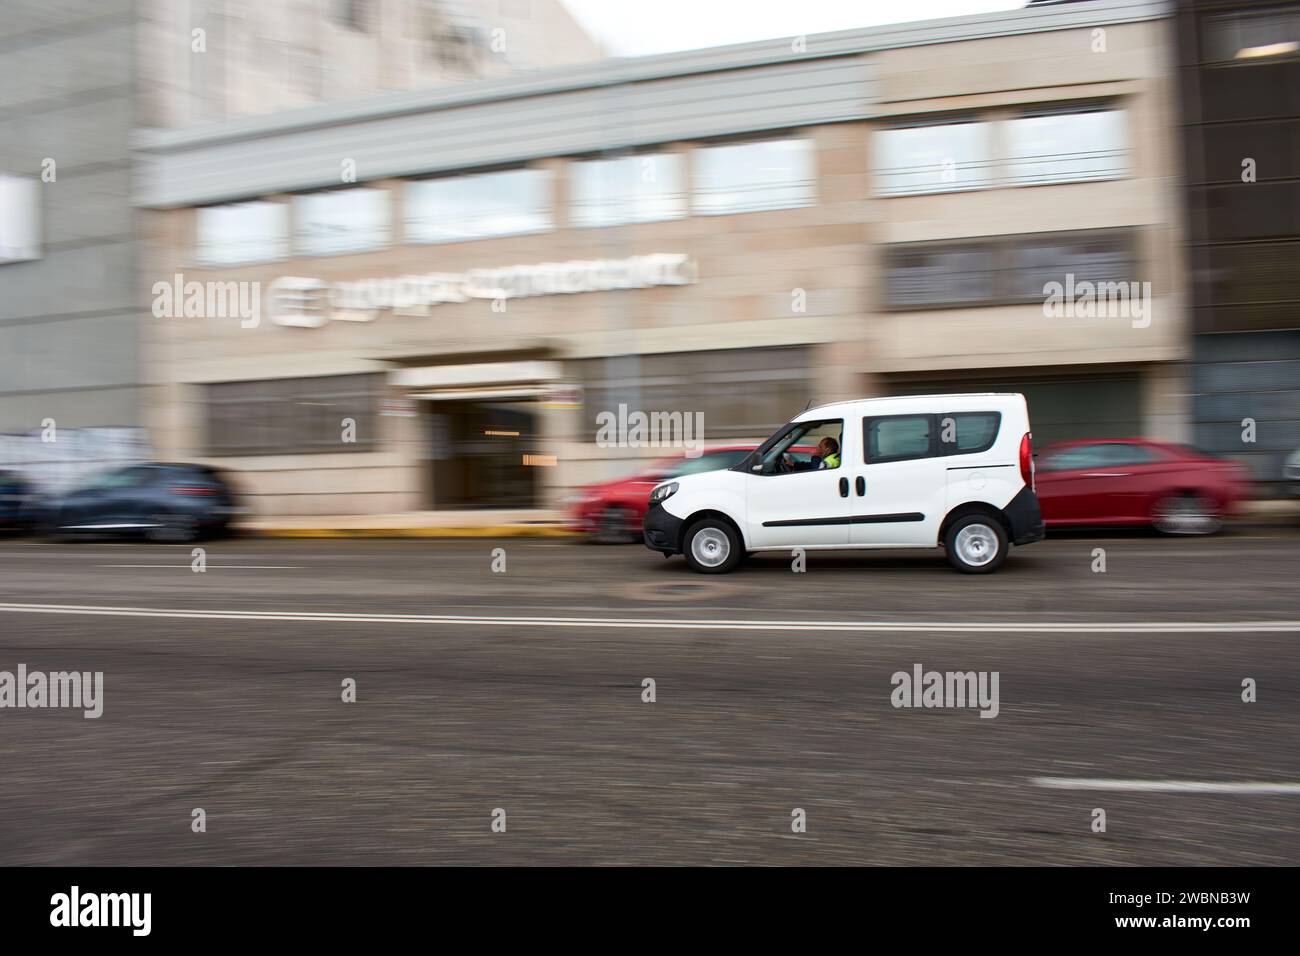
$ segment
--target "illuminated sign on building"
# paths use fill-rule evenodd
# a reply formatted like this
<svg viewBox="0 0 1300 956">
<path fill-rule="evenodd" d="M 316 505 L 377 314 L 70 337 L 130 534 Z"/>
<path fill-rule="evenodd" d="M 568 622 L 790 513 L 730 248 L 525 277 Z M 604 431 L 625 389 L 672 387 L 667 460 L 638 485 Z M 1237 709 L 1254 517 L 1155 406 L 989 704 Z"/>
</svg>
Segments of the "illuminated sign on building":
<svg viewBox="0 0 1300 956">
<path fill-rule="evenodd" d="M 39 192 L 41 185 L 40 181 L 31 177 L 0 174 L 0 263 L 32 260 L 41 258 L 40 199 Z"/>
<path fill-rule="evenodd" d="M 578 260 L 471 270 L 463 273 L 433 273 L 327 283 L 315 278 L 280 277 L 267 288 L 267 310 L 273 321 L 286 326 L 319 327 L 330 321 L 371 321 L 386 310 L 398 315 L 427 315 L 431 305 L 464 302 L 473 299 L 503 300 L 524 297 L 632 289 L 694 283 L 696 276 L 695 262 L 688 255 L 662 253 L 618 259 Z"/>
</svg>

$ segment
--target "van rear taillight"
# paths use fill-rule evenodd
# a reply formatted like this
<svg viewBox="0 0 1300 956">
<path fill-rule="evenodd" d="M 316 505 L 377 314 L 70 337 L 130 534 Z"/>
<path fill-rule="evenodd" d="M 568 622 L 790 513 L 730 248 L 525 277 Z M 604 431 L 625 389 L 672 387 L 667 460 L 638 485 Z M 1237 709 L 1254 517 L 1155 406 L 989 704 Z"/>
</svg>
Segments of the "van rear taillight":
<svg viewBox="0 0 1300 956">
<path fill-rule="evenodd" d="M 212 496 L 218 494 L 217 489 L 209 486 L 172 486 L 169 491 L 173 494 L 187 496 Z"/>
<path fill-rule="evenodd" d="M 1019 466 L 1023 481 L 1032 490 L 1036 490 L 1034 481 L 1035 475 L 1034 471 L 1032 437 L 1031 433 L 1025 433 L 1021 441 L 1019 451 Z"/>
</svg>

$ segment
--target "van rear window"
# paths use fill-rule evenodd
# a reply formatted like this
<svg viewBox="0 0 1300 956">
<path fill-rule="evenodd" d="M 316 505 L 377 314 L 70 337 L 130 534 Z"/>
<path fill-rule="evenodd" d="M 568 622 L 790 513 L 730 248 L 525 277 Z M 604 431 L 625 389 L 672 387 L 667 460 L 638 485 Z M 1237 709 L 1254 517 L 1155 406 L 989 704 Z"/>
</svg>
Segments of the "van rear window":
<svg viewBox="0 0 1300 956">
<path fill-rule="evenodd" d="M 940 416 L 940 433 L 941 455 L 969 454 L 985 451 L 992 447 L 996 440 L 1000 427 L 1001 416 L 999 412 L 960 412 Z"/>
</svg>

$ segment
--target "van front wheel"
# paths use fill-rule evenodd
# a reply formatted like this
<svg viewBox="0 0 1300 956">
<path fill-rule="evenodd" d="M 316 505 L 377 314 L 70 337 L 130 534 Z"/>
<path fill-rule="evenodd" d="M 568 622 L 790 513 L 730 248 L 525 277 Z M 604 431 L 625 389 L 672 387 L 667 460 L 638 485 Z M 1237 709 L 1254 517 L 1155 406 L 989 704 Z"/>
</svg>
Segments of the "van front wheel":
<svg viewBox="0 0 1300 956">
<path fill-rule="evenodd" d="M 736 531 L 727 522 L 712 518 L 705 518 L 690 527 L 685 536 L 683 550 L 687 562 L 691 569 L 700 573 L 725 573 L 733 570 L 744 556 L 743 546 Z"/>
<path fill-rule="evenodd" d="M 1005 530 L 997 519 L 984 514 L 971 514 L 958 519 L 949 528 L 944 538 L 944 542 L 950 564 L 959 571 L 973 574 L 990 573 L 998 569 L 1006 558 L 1009 546 Z"/>
</svg>

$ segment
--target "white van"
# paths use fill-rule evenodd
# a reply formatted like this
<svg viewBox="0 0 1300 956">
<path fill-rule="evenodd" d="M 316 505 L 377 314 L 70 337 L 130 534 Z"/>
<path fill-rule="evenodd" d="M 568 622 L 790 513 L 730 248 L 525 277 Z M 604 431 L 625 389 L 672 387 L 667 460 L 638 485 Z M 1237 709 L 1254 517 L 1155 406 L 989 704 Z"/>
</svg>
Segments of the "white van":
<svg viewBox="0 0 1300 956">
<path fill-rule="evenodd" d="M 806 410 L 732 469 L 679 477 L 654 487 L 644 525 L 645 544 L 667 556 L 682 553 L 693 570 L 704 573 L 728 573 L 749 553 L 767 551 L 943 547 L 953 568 L 966 573 L 990 573 L 1003 564 L 1010 546 L 1041 540 L 1045 531 L 1034 485 L 1032 438 L 1024 395 L 1010 393 L 896 397 L 835 403 Z"/>
</svg>

